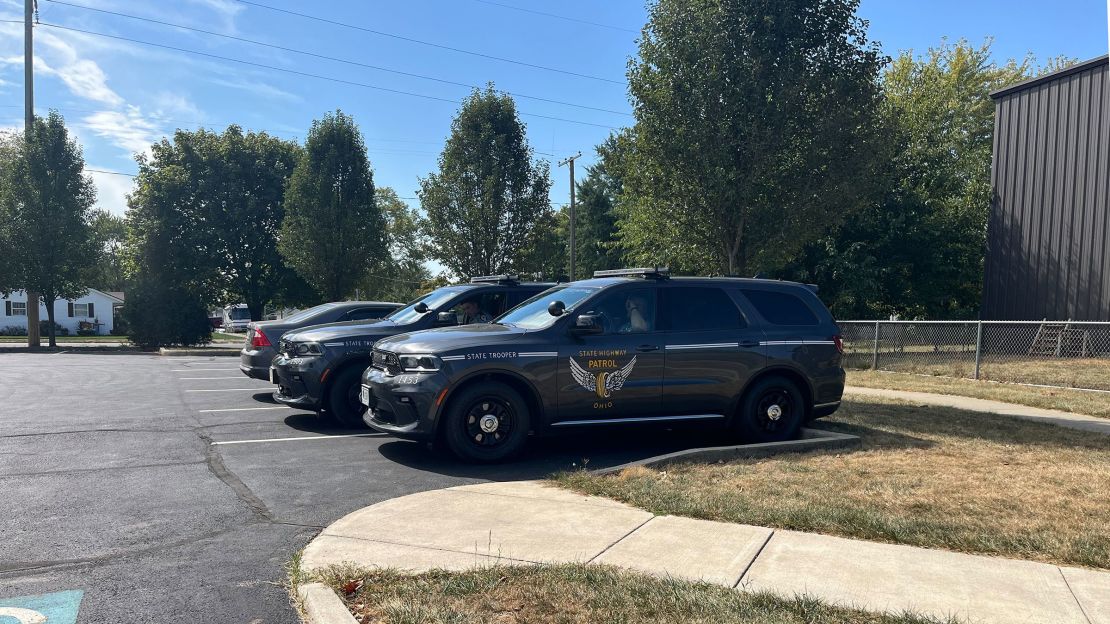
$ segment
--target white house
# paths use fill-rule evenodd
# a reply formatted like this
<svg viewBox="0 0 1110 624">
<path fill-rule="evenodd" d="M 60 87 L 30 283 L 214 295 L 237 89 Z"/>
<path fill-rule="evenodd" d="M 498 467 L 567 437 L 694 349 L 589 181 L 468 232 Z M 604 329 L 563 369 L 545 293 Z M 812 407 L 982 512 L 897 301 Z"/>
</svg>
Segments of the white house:
<svg viewBox="0 0 1110 624">
<path fill-rule="evenodd" d="M 54 310 L 55 322 L 68 330 L 70 335 L 77 335 L 79 329 L 87 328 L 101 335 L 110 334 L 113 328 L 113 307 L 123 304 L 123 298 L 94 289 L 89 289 L 84 296 L 72 301 L 59 299 L 54 302 Z M 0 330 L 9 327 L 27 328 L 27 307 L 26 292 L 17 291 L 6 297 L 0 298 L 2 309 L 0 309 Z M 48 317 L 45 302 L 40 300 L 40 321 L 46 321 Z"/>
</svg>

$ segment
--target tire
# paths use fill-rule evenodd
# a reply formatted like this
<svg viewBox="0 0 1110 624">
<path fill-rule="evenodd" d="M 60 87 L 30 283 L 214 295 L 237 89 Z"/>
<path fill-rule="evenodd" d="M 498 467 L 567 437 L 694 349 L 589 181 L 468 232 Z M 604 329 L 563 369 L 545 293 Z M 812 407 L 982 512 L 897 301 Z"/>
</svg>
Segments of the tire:
<svg viewBox="0 0 1110 624">
<path fill-rule="evenodd" d="M 508 385 L 498 382 L 483 382 L 469 387 L 451 398 L 442 426 L 443 439 L 447 446 L 456 456 L 465 461 L 479 463 L 490 463 L 503 461 L 520 452 L 526 443 L 530 428 L 530 415 L 525 402 L 518 392 Z"/>
<path fill-rule="evenodd" d="M 770 376 L 756 382 L 744 395 L 736 419 L 735 428 L 745 443 L 755 443 L 778 442 L 795 439 L 805 419 L 806 409 L 802 393 L 794 382 L 782 376 Z"/>
<path fill-rule="evenodd" d="M 366 409 L 359 401 L 359 394 L 361 386 L 361 377 L 364 369 L 358 366 L 348 366 L 340 371 L 329 386 L 327 392 L 327 412 L 333 420 L 344 426 L 352 428 L 366 428 L 362 417 Z"/>
</svg>

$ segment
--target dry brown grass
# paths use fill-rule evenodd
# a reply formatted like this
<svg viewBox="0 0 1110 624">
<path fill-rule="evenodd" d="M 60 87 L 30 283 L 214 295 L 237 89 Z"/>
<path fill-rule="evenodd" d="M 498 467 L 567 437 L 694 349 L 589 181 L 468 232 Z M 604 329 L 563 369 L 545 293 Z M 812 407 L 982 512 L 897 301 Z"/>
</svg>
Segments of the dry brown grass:
<svg viewBox="0 0 1110 624">
<path fill-rule="evenodd" d="M 846 384 L 864 387 L 926 392 L 973 397 L 1110 418 L 1110 394 L 1060 388 L 1043 388 L 1004 384 L 991 382 L 876 371 L 848 370 Z"/>
<path fill-rule="evenodd" d="M 1110 535 L 1105 520 L 1110 517 L 1110 437 L 1000 416 L 936 407 L 920 407 L 868 398 L 848 403 L 835 415 L 820 426 L 862 436 L 862 450 L 845 454 L 819 452 L 720 464 L 683 464 L 660 470 L 639 467 L 609 477 L 580 472 L 558 475 L 557 482 L 579 491 L 614 498 L 659 514 L 672 514 L 915 545 L 1110 569 Z"/>
<path fill-rule="evenodd" d="M 1075 388 L 1110 390 L 1110 358 L 1063 358 L 1059 359 L 1000 357 L 986 356 L 981 364 L 979 377 L 983 380 L 1011 383 L 1039 384 Z M 910 356 L 894 354 L 880 354 L 879 369 L 887 371 L 974 379 L 974 356 L 971 352 L 958 357 L 949 357 L 944 354 L 919 353 Z"/>
<path fill-rule="evenodd" d="M 555 565 L 547 566 L 482 568 L 458 573 L 438 571 L 409 576 L 390 570 L 361 571 L 350 568 L 335 568 L 319 576 L 342 596 L 359 622 L 390 624 L 460 624 L 464 623 L 515 624 L 534 622 L 561 624 L 609 623 L 616 622 L 627 624 L 733 622 L 747 624 L 922 624 L 936 620 L 906 615 L 883 615 L 829 606 L 809 597 L 786 599 L 766 594 L 745 593 L 718 586 L 655 578 L 601 566 Z"/>
</svg>

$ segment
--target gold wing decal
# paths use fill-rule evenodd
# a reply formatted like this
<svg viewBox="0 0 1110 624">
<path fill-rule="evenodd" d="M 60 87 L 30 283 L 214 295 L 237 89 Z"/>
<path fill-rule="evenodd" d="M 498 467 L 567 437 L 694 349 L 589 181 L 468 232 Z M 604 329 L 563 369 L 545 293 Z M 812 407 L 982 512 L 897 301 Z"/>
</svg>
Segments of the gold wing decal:
<svg viewBox="0 0 1110 624">
<path fill-rule="evenodd" d="M 626 365 L 618 370 L 607 375 L 604 382 L 605 388 L 605 396 L 608 397 L 612 391 L 620 390 L 630 375 L 636 363 L 636 355 Z"/>
<path fill-rule="evenodd" d="M 585 389 L 591 392 L 597 392 L 596 376 L 588 372 L 583 368 L 571 357 L 569 360 L 571 374 L 575 381 Z"/>
</svg>

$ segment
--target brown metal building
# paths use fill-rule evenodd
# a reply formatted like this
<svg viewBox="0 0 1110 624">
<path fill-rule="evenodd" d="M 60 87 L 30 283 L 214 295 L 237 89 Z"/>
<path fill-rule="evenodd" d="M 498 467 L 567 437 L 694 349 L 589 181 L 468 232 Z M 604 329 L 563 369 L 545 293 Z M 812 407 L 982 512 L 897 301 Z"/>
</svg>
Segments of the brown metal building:
<svg viewBox="0 0 1110 624">
<path fill-rule="evenodd" d="M 1110 321 L 1110 128 L 1110 61 L 1106 55 L 993 92 L 995 105 L 995 125 L 991 182 L 993 194 L 988 226 L 982 318 L 993 320 L 1069 320 Z"/>
</svg>

